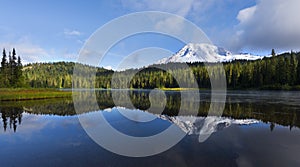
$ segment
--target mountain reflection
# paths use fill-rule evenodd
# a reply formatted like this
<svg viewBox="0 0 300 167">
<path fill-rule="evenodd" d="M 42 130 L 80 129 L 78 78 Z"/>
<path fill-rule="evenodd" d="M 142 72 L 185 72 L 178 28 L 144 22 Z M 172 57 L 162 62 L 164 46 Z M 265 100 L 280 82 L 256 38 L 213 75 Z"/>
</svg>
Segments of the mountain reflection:
<svg viewBox="0 0 300 167">
<path fill-rule="evenodd" d="M 254 119 L 232 119 L 224 117 L 219 117 L 211 116 L 205 117 L 185 116 L 174 116 L 170 117 L 166 115 L 162 115 L 158 117 L 162 118 L 161 119 L 169 121 L 176 125 L 183 131 L 187 134 L 190 135 L 199 135 L 199 142 L 203 142 L 204 141 L 213 133 L 219 131 L 232 125 L 248 125 L 257 123 L 260 122 Z"/>
<path fill-rule="evenodd" d="M 270 130 L 272 131 L 276 128 L 276 124 L 289 127 L 291 129 L 294 127 L 300 127 L 300 104 L 298 100 L 300 99 L 297 94 L 292 93 L 293 97 L 289 97 L 289 95 L 284 95 L 284 97 L 280 97 L 281 95 L 275 93 L 243 92 L 232 92 L 227 95 L 227 99 L 224 111 L 222 116 L 228 118 L 239 120 L 254 119 L 270 124 Z M 151 113 L 158 115 L 164 115 L 172 119 L 179 118 L 174 116 L 183 116 L 196 115 L 192 112 L 196 103 L 192 100 L 188 100 L 181 102 L 180 92 L 173 92 L 175 91 L 166 92 L 166 104 L 163 112 L 158 109 L 162 102 L 158 101 L 154 104 L 150 104 L 149 95 L 150 91 L 145 90 L 141 91 L 133 90 L 123 90 L 123 92 L 118 90 L 102 90 L 96 92 L 98 106 L 94 106 L 90 104 L 89 97 L 92 92 L 80 92 L 78 95 L 82 101 L 80 101 L 80 114 L 90 112 L 116 107 L 124 107 L 130 109 L 136 108 L 142 110 L 146 110 Z M 5 131 L 9 128 L 16 132 L 18 125 L 21 125 L 22 121 L 22 114 L 25 112 L 30 114 L 68 116 L 76 115 L 72 99 L 54 99 L 50 100 L 40 100 L 16 102 L 0 102 L 0 108 L 3 130 Z M 197 114 L 198 118 L 206 117 L 210 106 L 210 98 L 211 96 L 209 91 L 200 92 L 200 107 Z M 112 96 L 112 91 L 119 91 L 118 102 L 119 100 L 118 106 L 115 105 Z M 132 104 L 122 100 L 125 96 L 124 92 L 129 94 Z M 178 114 L 180 107 L 182 112 Z M 294 99 L 294 101 L 288 100 L 290 99 Z M 151 106 L 150 110 L 147 109 Z"/>
</svg>

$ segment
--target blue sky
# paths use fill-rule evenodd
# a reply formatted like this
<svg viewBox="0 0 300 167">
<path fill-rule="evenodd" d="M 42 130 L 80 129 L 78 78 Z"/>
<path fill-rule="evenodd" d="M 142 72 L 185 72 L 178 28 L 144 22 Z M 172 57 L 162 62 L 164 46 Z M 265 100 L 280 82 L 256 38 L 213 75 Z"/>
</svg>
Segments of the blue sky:
<svg viewBox="0 0 300 167">
<path fill-rule="evenodd" d="M 262 55 L 268 54 L 273 47 L 280 52 L 288 50 L 300 50 L 300 26 L 297 6 L 300 6 L 299 0 L 205 0 L 142 0 L 138 1 L 130 0 L 76 1 L 60 0 L 28 0 L 24 1 L 18 0 L 13 1 L 1 1 L 0 20 L 0 47 L 8 49 L 15 47 L 18 53 L 23 59 L 23 63 L 36 62 L 62 61 L 76 61 L 79 51 L 87 39 L 100 27 L 111 20 L 121 16 L 135 12 L 146 11 L 159 11 L 168 12 L 182 16 L 194 23 L 202 29 L 214 44 L 225 48 L 233 52 L 249 52 Z M 178 51 L 184 44 L 168 37 L 152 34 L 148 34 L 141 37 L 137 36 L 131 37 L 121 42 L 111 50 L 102 64 L 102 66 L 115 68 L 114 60 L 118 58 L 121 59 L 130 53 L 146 47 L 157 47 L 164 48 L 172 52 Z"/>
</svg>

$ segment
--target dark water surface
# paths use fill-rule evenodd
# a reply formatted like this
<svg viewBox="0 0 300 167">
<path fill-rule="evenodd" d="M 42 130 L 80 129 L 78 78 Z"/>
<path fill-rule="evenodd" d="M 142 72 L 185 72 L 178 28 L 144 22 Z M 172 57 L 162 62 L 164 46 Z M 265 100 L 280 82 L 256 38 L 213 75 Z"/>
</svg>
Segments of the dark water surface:
<svg viewBox="0 0 300 167">
<path fill-rule="evenodd" d="M 110 152 L 101 147 L 90 138 L 80 124 L 71 99 L 61 99 L 15 102 L 0 102 L 1 117 L 0 130 L 0 167 L 21 166 L 52 166 L 70 166 L 74 167 L 79 166 L 170 166 L 293 166 L 300 166 L 300 96 L 298 92 L 246 91 L 228 91 L 226 105 L 222 117 L 206 117 L 210 102 L 210 92 L 201 92 L 200 109 L 196 116 L 189 116 L 193 106 L 187 100 L 182 106 L 184 113 L 178 116 L 178 111 L 180 107 L 180 92 L 166 92 L 167 102 L 164 111 L 147 110 L 150 106 L 149 97 L 149 91 L 129 91 L 132 103 L 137 109 L 124 102 L 122 105 L 115 106 L 110 91 L 97 91 L 97 102 L 100 109 L 94 108 L 87 101 L 82 102 L 80 116 L 91 116 L 102 113 L 110 124 L 120 132 L 137 137 L 150 136 L 160 132 L 174 124 L 184 132 L 189 133 L 178 144 L 163 153 L 148 157 L 136 158 L 121 156 Z M 208 139 L 203 142 L 199 142 L 199 132 L 202 128 L 205 119 L 212 122 L 207 130 L 212 133 Z M 129 120 L 122 115 L 119 111 L 126 112 L 135 117 L 157 117 L 154 121 L 142 123 Z M 101 132 L 104 136 L 107 132 Z"/>
</svg>

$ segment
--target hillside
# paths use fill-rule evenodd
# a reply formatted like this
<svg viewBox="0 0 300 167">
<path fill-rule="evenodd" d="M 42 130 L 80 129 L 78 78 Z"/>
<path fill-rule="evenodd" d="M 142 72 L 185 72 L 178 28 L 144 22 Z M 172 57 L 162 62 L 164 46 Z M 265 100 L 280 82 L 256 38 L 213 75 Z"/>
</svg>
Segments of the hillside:
<svg viewBox="0 0 300 167">
<path fill-rule="evenodd" d="M 70 62 L 56 62 L 54 63 L 37 63 L 29 64 L 23 67 L 23 73 L 25 80 L 26 85 L 33 88 L 71 88 L 72 86 L 72 79 L 73 71 L 75 64 L 76 63 Z M 76 64 L 78 69 L 79 68 L 86 73 L 91 73 L 95 71 L 97 71 L 97 76 L 103 76 L 110 75 L 114 72 L 113 71 L 104 69 L 105 68 L 99 68 L 88 66 L 89 65 Z M 78 76 L 81 77 L 85 77 L 83 76 Z M 81 80 L 84 81 L 84 79 Z"/>
<path fill-rule="evenodd" d="M 228 88 L 235 89 L 298 89 L 300 84 L 300 66 L 298 63 L 300 60 L 300 53 L 296 53 L 292 52 L 256 60 L 237 60 L 230 62 L 223 62 L 226 74 L 227 84 Z M 179 77 L 178 79 L 185 83 L 188 88 L 190 81 L 188 76 L 190 75 L 182 64 L 183 63 L 169 63 L 167 64 L 155 65 L 140 69 L 131 69 L 121 72 L 115 72 L 115 73 L 120 79 L 111 86 L 111 79 L 114 72 L 111 70 L 107 70 L 102 68 L 97 68 L 85 65 L 79 65 L 86 74 L 96 69 L 97 71 L 95 87 L 98 88 L 118 88 L 120 83 L 125 81 L 129 83 L 130 88 L 138 88 L 142 89 L 149 88 L 174 88 L 178 87 L 177 81 L 171 76 L 170 71 L 177 73 Z M 72 88 L 72 76 L 75 63 L 69 62 L 58 62 L 56 63 L 39 63 L 29 64 L 23 67 L 23 73 L 25 80 L 27 86 L 35 88 Z M 188 63 L 188 64 L 194 75 L 200 88 L 210 88 L 210 81 L 209 76 L 203 63 L 200 62 Z M 85 80 L 86 75 L 81 75 L 78 79 L 79 84 L 83 87 L 88 84 L 89 81 Z M 132 79 L 131 81 L 127 81 L 129 75 L 136 72 L 138 72 Z M 168 71 L 164 71 L 156 68 L 161 66 L 168 69 Z M 218 73 L 218 69 L 215 69 L 216 74 Z M 214 63 L 211 64 L 213 68 Z"/>
</svg>

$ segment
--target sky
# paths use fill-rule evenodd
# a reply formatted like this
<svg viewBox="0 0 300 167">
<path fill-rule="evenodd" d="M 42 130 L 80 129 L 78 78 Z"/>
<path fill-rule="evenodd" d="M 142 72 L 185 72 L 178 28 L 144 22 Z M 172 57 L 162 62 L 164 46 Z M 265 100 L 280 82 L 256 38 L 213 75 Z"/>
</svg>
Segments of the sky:
<svg viewBox="0 0 300 167">
<path fill-rule="evenodd" d="M 0 47 L 9 50 L 16 48 L 17 54 L 21 56 L 24 64 L 28 63 L 37 62 L 77 61 L 79 52 L 85 43 L 95 31 L 112 20 L 124 15 L 136 12 L 149 11 L 159 11 L 172 13 L 183 17 L 200 27 L 214 45 L 222 47 L 234 53 L 250 53 L 260 55 L 270 54 L 272 47 L 278 52 L 291 51 L 289 50 L 300 51 L 300 21 L 298 11 L 300 4 L 300 0 L 181 0 L 94 0 L 86 1 L 80 0 L 76 1 L 62 0 L 28 0 L 24 1 L 20 0 L 9 1 L 5 0 L 1 0 L 0 19 Z M 103 67 L 116 69 L 120 62 L 115 59 L 122 60 L 132 53 L 154 53 L 146 49 L 150 47 L 165 49 L 164 54 L 159 56 L 153 56 L 153 62 L 160 58 L 176 52 L 182 48 L 185 44 L 179 41 L 166 36 L 154 34 L 144 34 L 130 37 L 121 41 L 112 48 L 99 65 Z M 176 27 L 176 21 L 171 25 Z M 126 28 L 125 24 L 120 30 Z"/>
</svg>

